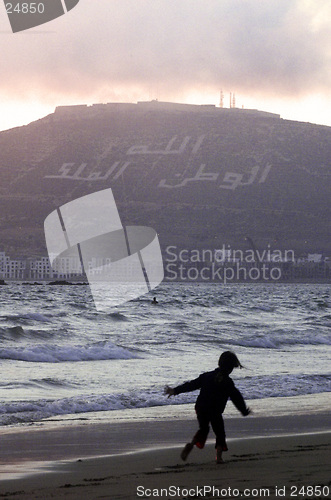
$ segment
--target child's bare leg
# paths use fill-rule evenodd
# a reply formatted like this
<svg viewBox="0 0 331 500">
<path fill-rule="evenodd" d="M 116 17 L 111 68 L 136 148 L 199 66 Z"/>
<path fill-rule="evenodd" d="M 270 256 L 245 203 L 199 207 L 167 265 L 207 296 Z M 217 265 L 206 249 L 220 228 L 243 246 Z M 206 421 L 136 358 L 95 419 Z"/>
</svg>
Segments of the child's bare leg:
<svg viewBox="0 0 331 500">
<path fill-rule="evenodd" d="M 222 456 L 223 448 L 222 446 L 217 446 L 216 449 L 216 462 L 217 464 L 221 464 L 224 463 Z"/>
<path fill-rule="evenodd" d="M 194 437 L 193 440 L 189 443 L 186 444 L 183 449 L 180 456 L 183 461 L 187 461 L 186 460 L 188 456 L 192 450 L 194 446 L 195 442 L 194 441 Z"/>
<path fill-rule="evenodd" d="M 220 464 L 224 463 L 222 456 L 223 451 L 227 451 L 226 439 L 223 420 L 222 415 L 217 414 L 212 417 L 211 421 L 212 427 L 215 433 L 216 437 L 216 464 Z"/>
<path fill-rule="evenodd" d="M 201 449 L 204 447 L 209 431 L 209 416 L 202 415 L 197 412 L 197 416 L 199 424 L 199 429 L 192 439 L 190 443 L 187 443 L 181 453 L 181 458 L 185 461 L 195 445 Z"/>
<path fill-rule="evenodd" d="M 207 437 L 206 433 L 202 433 L 200 429 L 194 436 L 191 441 L 191 442 L 186 444 L 180 455 L 183 461 L 184 460 L 185 461 L 195 445 L 199 448 L 203 448 Z"/>
</svg>

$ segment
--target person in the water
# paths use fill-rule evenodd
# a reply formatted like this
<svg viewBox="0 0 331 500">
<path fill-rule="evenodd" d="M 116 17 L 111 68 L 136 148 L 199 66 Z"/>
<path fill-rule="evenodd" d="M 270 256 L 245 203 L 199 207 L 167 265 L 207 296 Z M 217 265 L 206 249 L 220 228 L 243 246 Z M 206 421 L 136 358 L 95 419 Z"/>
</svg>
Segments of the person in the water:
<svg viewBox="0 0 331 500">
<path fill-rule="evenodd" d="M 152 304 L 158 304 L 158 300 L 157 302 L 156 297 L 153 297 Z"/>
<path fill-rule="evenodd" d="M 201 449 L 204 447 L 209 431 L 211 425 L 216 437 L 216 463 L 223 463 L 222 452 L 228 450 L 222 414 L 229 398 L 244 417 L 251 413 L 250 409 L 247 407 L 243 397 L 229 376 L 235 367 L 243 368 L 236 355 L 230 351 L 224 351 L 219 358 L 218 368 L 210 372 L 205 372 L 195 379 L 173 388 L 165 386 L 164 392 L 168 397 L 201 389 L 196 401 L 195 408 L 199 425 L 199 429 L 190 443 L 187 443 L 182 451 L 181 456 L 182 460 L 186 460 L 195 445 Z"/>
</svg>

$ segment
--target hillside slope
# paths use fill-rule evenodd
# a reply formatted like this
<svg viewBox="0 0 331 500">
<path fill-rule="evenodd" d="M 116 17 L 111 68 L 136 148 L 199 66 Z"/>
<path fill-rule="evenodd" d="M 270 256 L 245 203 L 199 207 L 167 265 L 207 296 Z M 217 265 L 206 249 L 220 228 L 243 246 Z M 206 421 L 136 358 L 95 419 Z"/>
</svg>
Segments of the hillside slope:
<svg viewBox="0 0 331 500">
<path fill-rule="evenodd" d="M 159 103 L 139 103 L 135 105 L 116 104 L 59 108 L 51 115 L 25 126 L 0 133 L 0 227 L 1 249 L 16 255 L 46 254 L 42 224 L 46 216 L 59 205 L 78 197 L 108 187 L 112 187 L 123 223 L 153 226 L 159 234 L 162 246 L 175 245 L 184 248 L 217 248 L 225 244 L 237 248 L 246 247 L 245 237 L 249 236 L 260 248 L 269 245 L 282 249 L 293 249 L 299 253 L 316 251 L 330 253 L 331 128 L 304 123 L 283 120 L 276 116 L 248 110 L 222 109 L 200 106 L 181 106 Z"/>
</svg>

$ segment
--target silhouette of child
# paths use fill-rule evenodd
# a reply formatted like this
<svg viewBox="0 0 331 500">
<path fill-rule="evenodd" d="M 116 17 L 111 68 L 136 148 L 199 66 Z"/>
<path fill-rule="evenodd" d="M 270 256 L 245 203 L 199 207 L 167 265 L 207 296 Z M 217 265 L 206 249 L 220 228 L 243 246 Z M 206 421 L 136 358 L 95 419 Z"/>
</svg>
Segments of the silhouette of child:
<svg viewBox="0 0 331 500">
<path fill-rule="evenodd" d="M 181 456 L 182 460 L 186 460 L 194 445 L 201 449 L 204 447 L 209 431 L 211 425 L 216 437 L 216 463 L 223 463 L 222 452 L 228 450 L 226 442 L 226 438 L 222 414 L 229 398 L 244 417 L 251 413 L 238 389 L 235 386 L 232 380 L 229 376 L 233 369 L 237 367 L 243 368 L 236 355 L 230 351 L 225 351 L 220 356 L 218 366 L 214 371 L 204 373 L 195 379 L 173 388 L 165 386 L 164 392 L 168 397 L 177 395 L 181 393 L 194 391 L 200 388 L 200 392 L 196 401 L 195 408 L 199 425 L 199 429 L 190 443 L 187 443 L 182 451 Z"/>
</svg>

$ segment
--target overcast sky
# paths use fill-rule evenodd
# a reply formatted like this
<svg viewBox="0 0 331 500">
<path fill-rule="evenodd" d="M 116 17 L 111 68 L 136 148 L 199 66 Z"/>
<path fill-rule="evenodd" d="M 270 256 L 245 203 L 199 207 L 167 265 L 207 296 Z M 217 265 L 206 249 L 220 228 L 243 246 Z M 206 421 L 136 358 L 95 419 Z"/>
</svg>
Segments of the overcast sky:
<svg viewBox="0 0 331 500">
<path fill-rule="evenodd" d="M 285 118 L 331 125 L 331 0 L 82 0 L 75 8 L 64 16 L 38 28 L 15 34 L 11 32 L 3 1 L 0 6 L 0 130 L 32 121 L 53 111 L 56 105 L 67 104 L 105 102 L 131 102 L 154 99 L 182 102 L 218 104 L 221 88 L 225 94 L 225 106 L 229 105 L 229 92 L 235 92 L 237 107 L 256 108 L 280 113 Z"/>
</svg>

